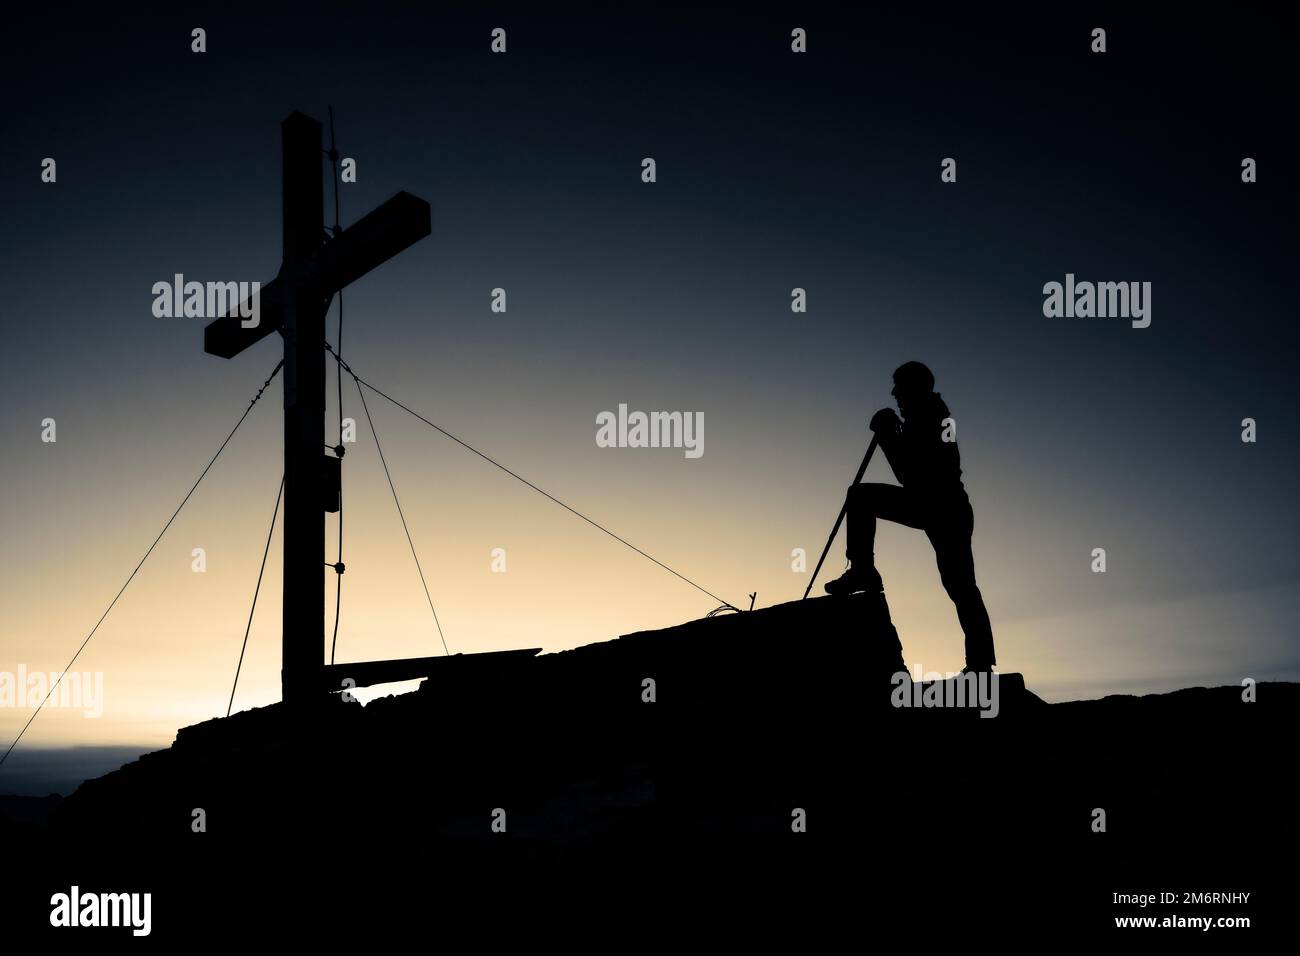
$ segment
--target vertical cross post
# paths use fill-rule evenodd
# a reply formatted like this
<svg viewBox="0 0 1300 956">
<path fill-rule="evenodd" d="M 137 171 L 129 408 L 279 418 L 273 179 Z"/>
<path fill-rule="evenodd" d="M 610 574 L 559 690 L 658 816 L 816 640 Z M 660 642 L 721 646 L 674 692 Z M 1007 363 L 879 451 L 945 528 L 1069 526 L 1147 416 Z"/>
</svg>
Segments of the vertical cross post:
<svg viewBox="0 0 1300 956">
<path fill-rule="evenodd" d="M 325 312 L 327 303 L 310 276 L 311 261 L 324 242 L 322 198 L 322 132 L 320 122 L 296 112 L 282 122 L 283 260 L 280 278 L 283 284 L 284 406 L 284 533 L 282 671 L 282 691 L 284 703 L 296 706 L 318 696 L 323 670 L 325 587 L 325 525 L 322 489 L 325 404 Z"/>
<path fill-rule="evenodd" d="M 296 111 L 282 122 L 282 262 L 278 276 L 261 288 L 257 300 L 211 322 L 204 330 L 204 348 L 207 353 L 230 359 L 277 330 L 282 335 L 284 354 L 284 547 L 282 696 L 297 714 L 306 712 L 303 705 L 325 699 L 326 678 L 336 679 L 324 666 L 325 553 L 326 469 L 324 421 L 326 400 L 325 315 L 332 295 L 431 233 L 431 212 L 427 202 L 403 191 L 326 241 L 323 220 L 322 130 L 319 122 Z M 402 673 L 427 666 L 425 658 L 406 662 L 380 662 L 399 666 Z M 252 306 L 260 317 L 251 326 L 243 324 Z"/>
</svg>

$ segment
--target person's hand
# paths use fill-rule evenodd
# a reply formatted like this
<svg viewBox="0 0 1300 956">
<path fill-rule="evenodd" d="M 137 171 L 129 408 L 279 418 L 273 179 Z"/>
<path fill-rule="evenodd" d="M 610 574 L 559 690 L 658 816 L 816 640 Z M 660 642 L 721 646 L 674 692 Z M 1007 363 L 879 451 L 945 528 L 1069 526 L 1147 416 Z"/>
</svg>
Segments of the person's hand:
<svg viewBox="0 0 1300 956">
<path fill-rule="evenodd" d="M 870 429 L 877 434 L 896 431 L 902 425 L 894 409 L 886 407 L 875 413 L 869 424 Z"/>
</svg>

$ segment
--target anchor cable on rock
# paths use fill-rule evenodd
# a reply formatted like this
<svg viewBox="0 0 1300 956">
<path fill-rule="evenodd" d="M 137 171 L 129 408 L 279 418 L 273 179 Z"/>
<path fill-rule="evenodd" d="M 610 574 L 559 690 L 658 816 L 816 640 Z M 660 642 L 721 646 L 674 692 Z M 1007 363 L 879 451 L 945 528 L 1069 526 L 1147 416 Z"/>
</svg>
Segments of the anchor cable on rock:
<svg viewBox="0 0 1300 956">
<path fill-rule="evenodd" d="M 362 390 L 359 378 L 357 384 L 358 392 L 387 479 L 410 547 L 421 582 L 446 654 L 450 656 L 444 636 L 410 532 L 382 449 L 381 443 Z"/>
<path fill-rule="evenodd" d="M 253 620 L 256 605 L 258 598 L 277 517 L 283 493 L 285 480 L 282 475 L 269 529 L 265 548 L 258 575 L 245 633 L 226 714 L 226 718 L 230 716 L 232 706 Z"/>
<path fill-rule="evenodd" d="M 649 554 L 643 550 L 515 472 L 363 379 L 337 354 L 327 341 L 324 346 L 342 369 L 346 371 L 356 382 L 364 404 L 363 386 L 465 448 L 484 460 L 593 526 L 607 535 L 721 604 L 719 610 L 739 610 L 735 606 Z"/>
<path fill-rule="evenodd" d="M 46 695 L 0 759 L 0 766 L 2 766 L 86 647 L 139 571 L 222 453 L 283 366 L 282 360 L 276 366 L 250 401 L 248 406 L 198 477 L 101 616 L 57 678 L 53 681 Z"/>
</svg>

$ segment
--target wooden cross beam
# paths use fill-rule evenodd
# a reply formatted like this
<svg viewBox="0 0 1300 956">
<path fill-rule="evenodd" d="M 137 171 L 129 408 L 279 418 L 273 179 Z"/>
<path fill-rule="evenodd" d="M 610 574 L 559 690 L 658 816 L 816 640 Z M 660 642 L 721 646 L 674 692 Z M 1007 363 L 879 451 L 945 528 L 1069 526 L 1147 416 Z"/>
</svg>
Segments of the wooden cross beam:
<svg viewBox="0 0 1300 956">
<path fill-rule="evenodd" d="M 403 190 L 323 246 L 308 262 L 308 276 L 318 293 L 328 297 L 410 246 L 430 233 L 430 211 L 427 203 Z M 234 313 L 213 322 L 205 328 L 204 348 L 207 353 L 229 359 L 265 336 L 281 328 L 284 320 L 283 284 L 279 275 L 260 289 L 260 322 L 255 328 L 243 328 L 244 319 Z"/>
<path fill-rule="evenodd" d="M 238 310 L 209 324 L 204 331 L 205 352 L 229 359 L 276 330 L 282 334 L 284 355 L 284 547 L 282 692 L 285 703 L 299 704 L 319 696 L 324 674 L 325 546 L 325 314 L 334 293 L 431 233 L 431 215 L 428 203 L 402 191 L 336 237 L 326 239 L 323 219 L 322 130 L 319 122 L 296 111 L 282 122 L 283 253 L 279 274 L 261 290 L 256 327 L 244 328 Z"/>
</svg>

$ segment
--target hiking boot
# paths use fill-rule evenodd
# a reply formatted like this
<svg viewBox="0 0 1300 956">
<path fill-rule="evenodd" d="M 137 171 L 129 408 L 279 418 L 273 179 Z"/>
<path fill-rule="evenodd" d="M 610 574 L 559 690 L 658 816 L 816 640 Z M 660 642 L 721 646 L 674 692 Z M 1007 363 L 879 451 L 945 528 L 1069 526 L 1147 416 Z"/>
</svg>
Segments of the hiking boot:
<svg viewBox="0 0 1300 956">
<path fill-rule="evenodd" d="M 855 566 L 851 567 L 839 578 L 826 583 L 824 587 L 827 594 L 835 596 L 851 594 L 861 592 L 879 593 L 883 591 L 883 584 L 880 576 L 874 565 L 865 565 L 860 568 Z"/>
</svg>

